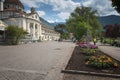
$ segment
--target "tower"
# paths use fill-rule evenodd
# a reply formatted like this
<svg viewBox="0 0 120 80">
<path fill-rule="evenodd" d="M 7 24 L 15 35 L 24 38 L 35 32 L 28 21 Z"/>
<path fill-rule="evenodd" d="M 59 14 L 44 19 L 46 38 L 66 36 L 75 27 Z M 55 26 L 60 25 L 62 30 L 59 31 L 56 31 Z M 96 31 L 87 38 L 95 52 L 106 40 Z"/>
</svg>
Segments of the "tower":
<svg viewBox="0 0 120 80">
<path fill-rule="evenodd" d="M 3 11 L 4 8 L 3 7 L 4 0 L 0 0 L 0 11 Z"/>
<path fill-rule="evenodd" d="M 35 13 L 35 8 L 33 6 L 31 9 L 31 13 Z"/>
</svg>

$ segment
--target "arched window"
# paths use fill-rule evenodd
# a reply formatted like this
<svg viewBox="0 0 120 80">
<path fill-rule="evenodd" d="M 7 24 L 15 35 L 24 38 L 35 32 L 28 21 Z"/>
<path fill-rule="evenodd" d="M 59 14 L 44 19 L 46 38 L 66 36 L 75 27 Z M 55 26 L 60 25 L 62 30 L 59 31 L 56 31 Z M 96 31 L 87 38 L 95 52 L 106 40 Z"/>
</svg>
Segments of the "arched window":
<svg viewBox="0 0 120 80">
<path fill-rule="evenodd" d="M 37 24 L 35 24 L 35 29 L 37 29 Z"/>
</svg>

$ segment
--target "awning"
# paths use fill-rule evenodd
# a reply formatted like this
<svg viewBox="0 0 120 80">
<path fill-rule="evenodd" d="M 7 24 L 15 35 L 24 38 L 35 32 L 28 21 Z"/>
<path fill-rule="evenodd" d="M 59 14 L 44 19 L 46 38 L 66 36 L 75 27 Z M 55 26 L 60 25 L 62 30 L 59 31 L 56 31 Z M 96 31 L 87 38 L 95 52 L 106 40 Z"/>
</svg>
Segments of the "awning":
<svg viewBox="0 0 120 80">
<path fill-rule="evenodd" d="M 4 31 L 7 26 L 8 25 L 2 24 L 0 24 L 0 30 Z"/>
<path fill-rule="evenodd" d="M 5 29 L 5 27 L 4 26 L 0 26 L 0 30 L 4 31 Z"/>
<path fill-rule="evenodd" d="M 7 26 L 7 24 L 3 23 L 5 22 L 0 21 L 0 30 L 3 31 L 4 31 Z"/>
</svg>

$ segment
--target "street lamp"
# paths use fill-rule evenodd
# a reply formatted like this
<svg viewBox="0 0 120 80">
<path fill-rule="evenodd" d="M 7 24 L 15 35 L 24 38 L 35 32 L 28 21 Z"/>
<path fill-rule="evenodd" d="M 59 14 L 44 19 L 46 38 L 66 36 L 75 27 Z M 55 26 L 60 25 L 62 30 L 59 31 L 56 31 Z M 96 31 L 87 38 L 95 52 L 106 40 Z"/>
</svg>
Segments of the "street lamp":
<svg viewBox="0 0 120 80">
<path fill-rule="evenodd" d="M 89 33 L 90 33 L 88 29 L 87 28 L 86 37 L 87 48 L 89 48 L 89 40 L 90 42 L 89 37 Z"/>
</svg>

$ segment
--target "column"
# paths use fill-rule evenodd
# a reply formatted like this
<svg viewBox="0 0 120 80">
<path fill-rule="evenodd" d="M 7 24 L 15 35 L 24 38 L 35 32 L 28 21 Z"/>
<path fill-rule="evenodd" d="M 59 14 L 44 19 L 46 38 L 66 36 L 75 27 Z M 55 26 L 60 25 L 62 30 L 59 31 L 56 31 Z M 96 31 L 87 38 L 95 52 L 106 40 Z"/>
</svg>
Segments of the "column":
<svg viewBox="0 0 120 80">
<path fill-rule="evenodd" d="M 35 23 L 33 23 L 33 40 L 35 40 Z"/>
</svg>

